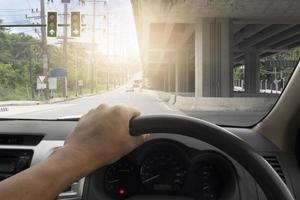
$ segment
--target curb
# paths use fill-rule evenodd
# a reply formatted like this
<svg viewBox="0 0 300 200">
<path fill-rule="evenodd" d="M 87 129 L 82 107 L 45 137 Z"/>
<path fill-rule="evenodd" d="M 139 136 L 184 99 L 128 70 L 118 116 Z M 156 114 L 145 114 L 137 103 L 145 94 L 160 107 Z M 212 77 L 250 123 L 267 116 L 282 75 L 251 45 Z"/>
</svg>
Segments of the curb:
<svg viewBox="0 0 300 200">
<path fill-rule="evenodd" d="M 52 100 L 44 101 L 27 102 L 19 103 L 15 102 L 11 103 L 7 103 L 1 104 L 1 101 L 0 104 L 0 108 L 3 108 L 7 106 L 29 106 L 36 105 L 53 104 L 63 102 L 70 101 L 78 99 L 85 97 L 87 97 L 99 94 L 101 93 L 96 93 L 94 94 L 88 94 L 80 96 L 75 97 L 71 97 L 60 99 L 55 100 L 51 101 Z"/>
</svg>

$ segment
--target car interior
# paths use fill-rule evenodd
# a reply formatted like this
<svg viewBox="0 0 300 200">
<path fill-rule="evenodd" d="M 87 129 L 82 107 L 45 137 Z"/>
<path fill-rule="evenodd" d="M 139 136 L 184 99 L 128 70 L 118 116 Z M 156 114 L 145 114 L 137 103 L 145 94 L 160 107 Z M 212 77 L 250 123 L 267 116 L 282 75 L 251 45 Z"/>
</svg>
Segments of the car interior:
<svg viewBox="0 0 300 200">
<path fill-rule="evenodd" d="M 150 139 L 144 144 L 112 164 L 99 169 L 75 182 L 59 194 L 56 199 L 61 200 L 97 200 L 150 199 L 185 199 L 208 200 L 262 200 L 266 199 L 287 200 L 300 199 L 300 69 L 299 64 L 295 68 L 286 86 L 274 104 L 265 116 L 256 123 L 246 126 L 217 124 L 191 116 L 186 115 L 165 113 L 147 113 L 135 118 L 130 121 L 130 134 L 135 136 L 150 132 Z M 64 141 L 67 136 L 75 127 L 81 117 L 68 117 L 59 119 L 25 118 L 21 114 L 12 118 L 0 117 L 0 182 L 47 159 L 55 149 L 64 145 Z M 131 91 L 127 95 L 134 95 L 134 87 L 127 86 L 126 92 Z"/>
<path fill-rule="evenodd" d="M 121 199 L 125 198 L 154 199 L 239 199 L 266 199 L 265 192 L 271 199 L 289 199 L 288 190 L 296 199 L 300 196 L 299 147 L 299 112 L 300 102 L 299 97 L 300 71 L 297 67 L 285 90 L 275 105 L 265 118 L 255 125 L 250 127 L 222 127 L 197 119 L 173 115 L 159 114 L 142 116 L 132 120 L 131 127 L 132 134 L 151 132 L 151 138 L 148 142 L 114 164 L 100 169 L 73 184 L 59 195 L 57 199 Z M 66 120 L 37 120 L 15 119 L 1 119 L 0 123 L 1 137 L 0 141 L 1 179 L 7 178 L 40 162 L 48 157 L 55 148 L 63 145 L 65 137 L 78 124 L 76 117 Z"/>
</svg>

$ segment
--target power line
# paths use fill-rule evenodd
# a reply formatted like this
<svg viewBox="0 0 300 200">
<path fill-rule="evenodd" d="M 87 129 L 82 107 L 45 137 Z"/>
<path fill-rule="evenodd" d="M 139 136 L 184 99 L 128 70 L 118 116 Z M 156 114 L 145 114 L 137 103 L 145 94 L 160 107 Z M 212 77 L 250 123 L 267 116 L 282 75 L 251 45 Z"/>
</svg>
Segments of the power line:
<svg viewBox="0 0 300 200">
<path fill-rule="evenodd" d="M 31 5 L 30 1 L 28 0 L 27 1 L 27 3 L 30 10 L 32 8 Z"/>
<path fill-rule="evenodd" d="M 4 25 L 0 24 L 0 27 L 9 28 L 25 27 L 46 27 L 46 25 L 44 24 L 14 24 Z"/>
<path fill-rule="evenodd" d="M 6 21 L 5 19 L 1 25 L 4 25 L 9 23 L 10 24 L 19 24 L 30 23 L 30 21 L 25 19 L 25 20 L 10 21 Z"/>
<path fill-rule="evenodd" d="M 24 14 L 20 14 L 10 15 L 3 15 L 1 14 L 0 16 L 3 17 L 8 17 L 13 16 L 11 17 L 18 16 L 24 16 Z"/>
<path fill-rule="evenodd" d="M 20 12 L 25 11 L 29 11 L 32 9 L 0 9 L 0 12 Z"/>
<path fill-rule="evenodd" d="M 91 39 L 92 47 L 92 51 L 91 68 L 91 93 L 94 93 L 95 90 L 97 93 L 97 71 L 95 65 L 95 57 L 96 35 L 96 17 L 98 17 L 96 14 L 96 4 L 99 3 L 103 3 L 103 4 L 106 8 L 107 2 L 107 0 L 92 0 L 88 1 L 84 1 L 84 3 L 91 3 L 92 5 L 92 41 Z M 94 87 L 94 86 L 96 82 L 96 87 Z"/>
</svg>

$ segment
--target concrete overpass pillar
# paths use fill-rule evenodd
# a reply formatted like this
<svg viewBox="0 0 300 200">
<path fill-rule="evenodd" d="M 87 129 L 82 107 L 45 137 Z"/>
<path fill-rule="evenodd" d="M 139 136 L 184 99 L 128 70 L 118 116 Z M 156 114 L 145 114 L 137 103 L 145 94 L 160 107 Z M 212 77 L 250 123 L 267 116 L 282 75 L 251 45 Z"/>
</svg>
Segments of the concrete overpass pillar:
<svg viewBox="0 0 300 200">
<path fill-rule="evenodd" d="M 187 52 L 183 50 L 179 50 L 181 51 L 177 51 L 176 55 L 175 68 L 175 92 L 178 93 L 183 93 L 188 92 L 188 81 L 187 76 L 189 68 L 188 67 L 188 61 L 187 63 L 188 57 L 188 52 Z"/>
<path fill-rule="evenodd" d="M 168 92 L 168 69 L 166 66 L 163 71 L 163 76 L 164 84 L 163 91 Z"/>
<path fill-rule="evenodd" d="M 175 92 L 176 82 L 176 77 L 175 73 L 176 69 L 175 71 L 176 67 L 175 62 L 172 62 L 168 64 L 168 92 Z"/>
<path fill-rule="evenodd" d="M 189 85 L 190 80 L 189 79 L 190 68 L 189 57 L 190 53 L 188 52 L 186 52 L 185 58 L 184 63 L 185 61 L 184 76 L 185 76 L 184 81 L 185 79 L 184 90 L 186 92 L 190 92 Z"/>
<path fill-rule="evenodd" d="M 259 92 L 260 79 L 259 76 L 259 58 L 258 53 L 255 49 L 251 49 L 250 51 L 249 49 L 245 55 L 245 92 L 249 94 L 258 94 Z"/>
<path fill-rule="evenodd" d="M 175 84 L 175 95 L 178 95 L 179 91 L 179 85 L 180 87 L 179 79 L 179 75 L 180 61 L 180 57 L 178 51 L 176 55 L 175 66 L 175 78 L 174 82 Z"/>
<path fill-rule="evenodd" d="M 168 84 L 167 92 L 171 92 L 172 90 L 172 73 L 171 69 L 172 71 L 171 64 L 168 64 L 167 71 L 167 78 L 168 82 L 167 86 Z"/>
<path fill-rule="evenodd" d="M 231 24 L 230 19 L 212 18 L 202 18 L 197 23 L 195 28 L 195 97 L 229 97 L 233 95 L 233 84 L 232 53 L 232 43 Z"/>
</svg>

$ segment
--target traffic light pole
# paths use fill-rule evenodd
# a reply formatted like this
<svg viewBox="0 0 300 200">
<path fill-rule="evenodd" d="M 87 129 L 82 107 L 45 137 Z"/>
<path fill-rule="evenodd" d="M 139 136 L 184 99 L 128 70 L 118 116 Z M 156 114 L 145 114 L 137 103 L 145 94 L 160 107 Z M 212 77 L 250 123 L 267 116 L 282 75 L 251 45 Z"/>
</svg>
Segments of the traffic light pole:
<svg viewBox="0 0 300 200">
<path fill-rule="evenodd" d="M 67 70 L 68 61 L 67 50 L 67 25 L 66 27 L 68 16 L 68 6 L 66 2 L 64 5 L 64 23 L 65 25 L 63 31 L 63 47 L 64 63 L 64 68 L 65 66 Z M 67 81 L 67 77 L 65 77 L 64 82 L 64 96 L 67 97 L 68 97 L 68 93 L 67 88 L 68 88 Z"/>
<path fill-rule="evenodd" d="M 109 43 L 110 38 L 109 32 L 110 30 L 109 25 L 110 27 L 109 18 L 109 13 L 107 13 L 107 30 L 106 28 L 107 36 L 107 58 L 109 61 L 110 50 L 110 46 L 109 48 L 110 42 Z M 108 92 L 109 88 L 109 77 L 110 79 L 109 75 L 110 77 L 109 70 L 109 65 L 107 65 L 107 70 L 106 68 L 107 72 L 106 85 L 106 89 Z"/>
<path fill-rule="evenodd" d="M 44 89 L 45 99 L 48 100 L 48 63 L 47 46 L 46 29 L 46 27 L 44 26 L 41 27 L 42 41 L 42 47 L 43 53 L 42 51 L 43 67 L 43 74 L 46 78 L 45 77 L 46 85 L 46 89 Z M 44 0 L 41 0 L 41 4 L 40 2 L 41 8 L 41 24 L 46 24 L 45 7 Z"/>
<path fill-rule="evenodd" d="M 92 62 L 91 79 L 91 93 L 94 93 L 95 81 L 95 75 L 96 77 L 95 72 L 95 26 L 96 10 L 95 12 L 96 8 L 96 0 L 93 0 L 93 13 L 92 30 Z"/>
</svg>

